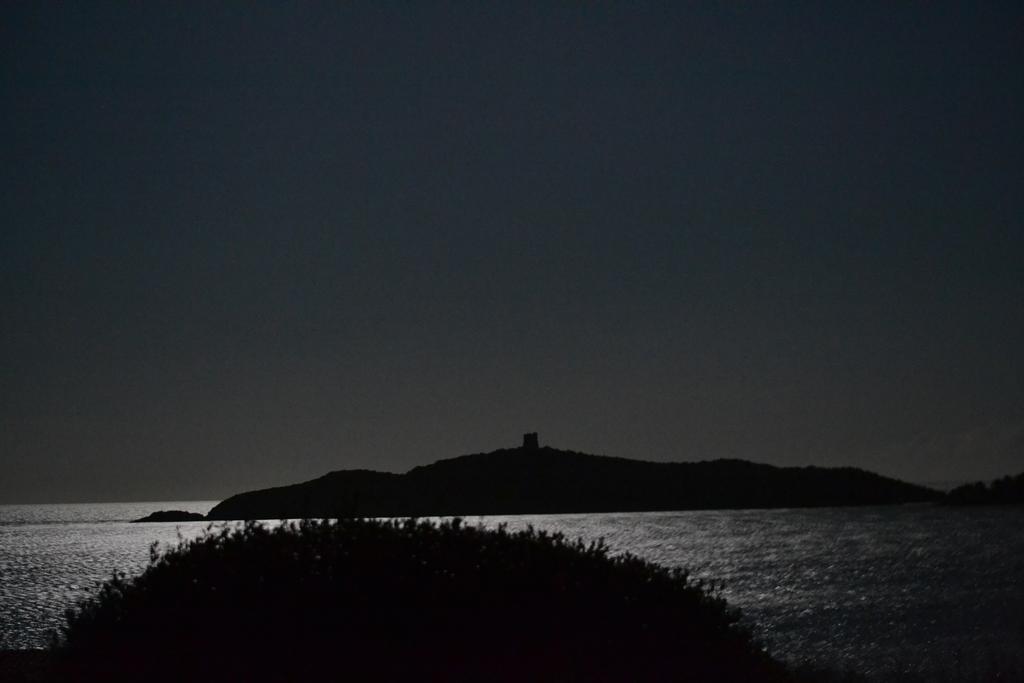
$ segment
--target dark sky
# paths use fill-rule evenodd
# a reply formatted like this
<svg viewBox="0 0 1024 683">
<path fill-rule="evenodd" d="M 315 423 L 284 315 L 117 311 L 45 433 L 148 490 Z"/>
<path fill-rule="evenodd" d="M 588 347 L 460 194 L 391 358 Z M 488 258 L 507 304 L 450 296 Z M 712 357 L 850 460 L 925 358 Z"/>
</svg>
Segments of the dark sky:
<svg viewBox="0 0 1024 683">
<path fill-rule="evenodd" d="M 0 244 L 0 502 L 218 498 L 249 488 L 289 483 L 345 467 L 400 471 L 444 457 L 514 445 L 524 431 L 538 430 L 544 444 L 660 461 L 738 457 L 784 465 L 854 465 L 921 482 L 990 477 L 1024 469 L 1024 9 L 1022 3 L 763 3 L 741 8 L 724 3 L 52 3 L 25 3 L 0 8 L 0 121 L 3 133 Z"/>
</svg>

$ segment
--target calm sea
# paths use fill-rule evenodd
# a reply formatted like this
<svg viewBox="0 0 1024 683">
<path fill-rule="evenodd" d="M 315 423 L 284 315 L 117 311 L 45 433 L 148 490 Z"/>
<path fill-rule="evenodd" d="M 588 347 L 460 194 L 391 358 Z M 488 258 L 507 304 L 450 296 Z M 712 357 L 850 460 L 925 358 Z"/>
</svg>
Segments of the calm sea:
<svg viewBox="0 0 1024 683">
<path fill-rule="evenodd" d="M 525 516 L 470 518 L 466 521 L 491 525 L 506 522 L 512 527 L 534 526 L 588 539 L 604 538 L 613 551 L 629 551 L 659 563 L 689 567 L 696 575 L 725 581 L 724 597 L 742 611 L 771 652 L 790 660 L 804 660 L 871 673 L 905 670 L 924 672 L 937 669 L 983 671 L 992 664 L 1022 666 L 1024 656 L 1024 508 L 950 509 L 922 505 L 896 507 Z M 127 521 L 161 508 L 207 512 L 214 502 L 160 502 L 120 504 L 0 506 L 0 649 L 44 647 L 65 611 L 116 570 L 135 574 L 145 567 L 153 541 L 167 545 L 202 532 L 206 524 L 131 524 Z"/>
</svg>

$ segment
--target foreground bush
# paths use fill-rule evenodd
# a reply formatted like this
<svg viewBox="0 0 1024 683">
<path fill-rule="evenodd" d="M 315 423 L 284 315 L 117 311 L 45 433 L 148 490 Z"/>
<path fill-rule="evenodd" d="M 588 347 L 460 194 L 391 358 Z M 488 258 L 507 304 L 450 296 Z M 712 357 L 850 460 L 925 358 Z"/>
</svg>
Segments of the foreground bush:
<svg viewBox="0 0 1024 683">
<path fill-rule="evenodd" d="M 68 678 L 114 680 L 356 680 L 763 681 L 788 680 L 784 669 L 759 649 L 719 596 L 685 575 L 630 556 L 610 557 L 602 544 L 586 544 L 537 531 L 486 530 L 450 522 L 340 520 L 267 527 L 257 524 L 211 531 L 161 555 L 154 550 L 150 567 L 136 579 L 112 578 L 93 599 L 69 613 L 59 653 Z"/>
</svg>

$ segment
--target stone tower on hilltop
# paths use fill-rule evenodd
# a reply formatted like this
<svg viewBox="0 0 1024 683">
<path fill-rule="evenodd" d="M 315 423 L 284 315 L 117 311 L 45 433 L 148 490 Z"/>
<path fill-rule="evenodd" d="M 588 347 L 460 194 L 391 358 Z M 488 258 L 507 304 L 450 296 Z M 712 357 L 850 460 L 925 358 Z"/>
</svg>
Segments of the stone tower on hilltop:
<svg viewBox="0 0 1024 683">
<path fill-rule="evenodd" d="M 539 441 L 537 432 L 525 433 L 523 436 L 523 443 L 522 448 L 525 450 L 535 450 L 539 449 Z"/>
</svg>

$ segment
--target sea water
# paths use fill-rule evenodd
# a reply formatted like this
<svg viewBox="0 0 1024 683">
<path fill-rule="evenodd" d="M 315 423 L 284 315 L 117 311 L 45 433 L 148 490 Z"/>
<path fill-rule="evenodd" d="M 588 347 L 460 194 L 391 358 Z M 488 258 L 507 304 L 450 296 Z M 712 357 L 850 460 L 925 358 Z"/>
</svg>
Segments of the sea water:
<svg viewBox="0 0 1024 683">
<path fill-rule="evenodd" d="M 512 528 L 535 527 L 589 540 L 603 538 L 613 553 L 630 552 L 664 565 L 689 567 L 694 577 L 724 582 L 723 596 L 743 613 L 743 619 L 773 654 L 792 661 L 803 661 L 866 673 L 957 671 L 984 672 L 990 667 L 1024 667 L 1024 507 L 950 508 L 927 505 L 851 508 L 466 517 L 467 522 L 492 526 L 503 523 Z M 0 506 L 0 649 L 45 647 L 62 622 L 64 611 L 89 595 L 113 572 L 137 573 L 145 569 L 153 542 L 168 546 L 202 533 L 207 523 L 129 523 L 157 509 L 176 509 L 207 512 L 213 501 L 78 505 Z"/>
</svg>

